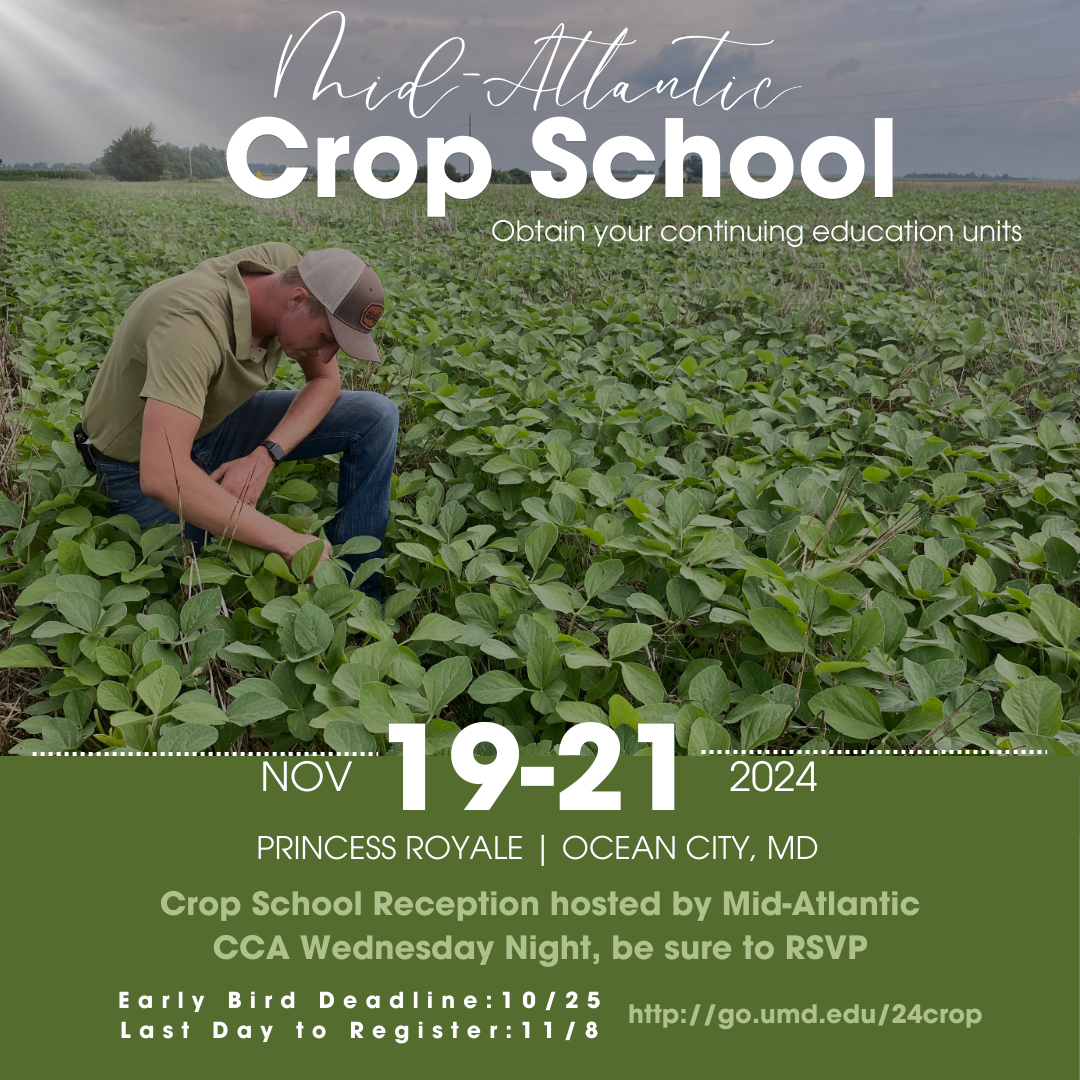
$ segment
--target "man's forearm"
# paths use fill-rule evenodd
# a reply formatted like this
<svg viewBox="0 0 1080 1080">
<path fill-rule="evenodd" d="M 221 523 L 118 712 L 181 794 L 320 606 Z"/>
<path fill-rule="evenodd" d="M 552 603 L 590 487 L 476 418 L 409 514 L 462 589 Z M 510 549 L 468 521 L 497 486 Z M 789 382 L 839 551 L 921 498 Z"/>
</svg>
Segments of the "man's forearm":
<svg viewBox="0 0 1080 1080">
<path fill-rule="evenodd" d="M 287 455 L 307 437 L 324 418 L 340 394 L 340 379 L 335 372 L 333 377 L 311 379 L 299 390 L 282 419 L 267 438 L 279 444 Z"/>
<path fill-rule="evenodd" d="M 176 463 L 175 476 L 160 485 L 148 484 L 144 475 L 143 492 L 167 506 L 186 521 L 217 536 L 233 538 L 251 546 L 278 553 L 288 560 L 311 539 L 260 512 L 249 503 L 227 492 L 189 459 Z"/>
<path fill-rule="evenodd" d="M 148 398 L 141 447 L 140 484 L 143 493 L 165 505 L 194 526 L 218 536 L 234 538 L 249 545 L 278 553 L 288 559 L 311 539 L 257 511 L 254 505 L 275 462 L 266 451 L 257 448 L 252 454 L 224 464 L 210 477 L 190 459 L 190 448 L 198 428 L 199 416 Z M 289 453 L 321 422 L 340 394 L 340 376 L 335 363 L 327 367 L 304 372 L 307 381 L 269 437 Z"/>
</svg>

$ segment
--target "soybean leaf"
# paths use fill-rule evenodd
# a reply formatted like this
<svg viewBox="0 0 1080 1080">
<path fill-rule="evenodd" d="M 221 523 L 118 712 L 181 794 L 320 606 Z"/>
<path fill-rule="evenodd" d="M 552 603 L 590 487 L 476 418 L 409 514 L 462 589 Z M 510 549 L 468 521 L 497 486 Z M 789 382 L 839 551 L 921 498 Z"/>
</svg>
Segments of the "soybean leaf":
<svg viewBox="0 0 1080 1080">
<path fill-rule="evenodd" d="M 315 595 L 313 602 L 328 614 L 332 619 L 336 618 L 356 606 L 360 599 L 360 595 L 346 585 L 339 583 L 330 583 L 319 588 Z M 324 562 L 323 566 L 329 565 Z"/>
<path fill-rule="evenodd" d="M 1058 740 L 1044 736 L 1024 733 L 1011 733 L 1009 737 L 1009 743 L 1014 747 L 1018 748 L 1022 747 L 1041 752 L 1045 754 L 1059 756 L 1073 756 L 1073 751 L 1067 746 Z"/>
<path fill-rule="evenodd" d="M 1006 692 L 1002 699 L 1002 709 L 1010 720 L 1022 731 L 1035 735 L 1053 736 L 1060 728 L 1063 715 L 1060 687 L 1045 676 L 1035 676 L 1023 680 Z"/>
<path fill-rule="evenodd" d="M 557 706 L 555 712 L 558 717 L 568 723 L 580 723 L 593 722 L 608 725 L 608 716 L 597 706 L 586 702 L 572 701 L 561 701 Z"/>
<path fill-rule="evenodd" d="M 934 687 L 934 696 L 944 698 L 963 683 L 966 672 L 966 662 L 962 659 L 943 659 L 929 662 L 925 667 L 927 673 L 933 681 Z"/>
<path fill-rule="evenodd" d="M 1045 543 L 1043 548 L 1047 568 L 1053 573 L 1061 577 L 1068 577 L 1076 570 L 1080 555 L 1072 546 L 1058 536 L 1052 536 Z"/>
<path fill-rule="evenodd" d="M 481 593 L 467 593 L 457 598 L 455 605 L 458 613 L 467 625 L 473 625 L 478 626 L 494 634 L 498 630 L 500 620 L 498 607 L 490 597 Z"/>
<path fill-rule="evenodd" d="M 860 659 L 870 650 L 883 643 L 885 636 L 885 622 L 881 610 L 870 608 L 853 616 L 851 629 L 846 637 L 847 645 L 845 655 L 848 660 Z"/>
<path fill-rule="evenodd" d="M 223 649 L 225 635 L 223 629 L 212 629 L 197 635 L 191 645 L 190 658 L 190 667 L 195 671 L 202 668 L 209 663 L 210 659 Z M 257 647 L 247 646 L 246 649 L 256 649 Z"/>
<path fill-rule="evenodd" d="M 540 636 L 533 644 L 527 655 L 526 665 L 529 681 L 538 690 L 545 690 L 558 680 L 561 672 L 561 660 L 558 650 L 553 642 L 545 636 Z"/>
<path fill-rule="evenodd" d="M 87 567 L 97 576 L 106 577 L 130 570 L 134 567 L 136 559 L 135 554 L 131 546 L 125 542 L 121 541 L 99 550 L 86 543 L 80 544 L 80 552 Z"/>
<path fill-rule="evenodd" d="M 117 649 L 106 646 L 99 646 L 96 652 L 96 661 L 98 665 L 106 675 L 115 676 L 127 676 L 132 670 L 131 662 L 127 655 Z M 0 654 L 0 662 L 2 662 L 2 654 Z"/>
<path fill-rule="evenodd" d="M 683 577 L 676 577 L 668 581 L 665 590 L 665 596 L 671 609 L 680 619 L 689 617 L 694 614 L 701 602 L 701 591 L 695 582 Z"/>
<path fill-rule="evenodd" d="M 623 682 L 632 696 L 644 705 L 657 704 L 666 701 L 667 697 L 663 684 L 657 674 L 649 668 L 639 664 L 620 661 L 619 666 L 621 670 Z"/>
<path fill-rule="evenodd" d="M 434 612 L 429 612 L 421 621 L 414 632 L 407 640 L 445 642 L 455 641 L 465 628 L 464 624 Z"/>
<path fill-rule="evenodd" d="M 324 740 L 333 749 L 344 754 L 363 753 L 369 754 L 377 750 L 376 739 L 363 725 L 339 719 L 327 722 L 323 730 Z"/>
<path fill-rule="evenodd" d="M 229 696 L 238 697 L 250 693 L 257 693 L 281 701 L 285 701 L 286 697 L 278 683 L 270 679 L 253 677 L 244 680 L 228 689 Z"/>
<path fill-rule="evenodd" d="M 42 723 L 41 732 L 45 750 L 57 752 L 71 751 L 77 748 L 79 744 L 79 727 L 76 722 L 65 716 L 60 717 L 49 717 Z"/>
<path fill-rule="evenodd" d="M 867 661 L 863 660 L 855 661 L 832 661 L 817 663 L 814 667 L 814 672 L 816 676 L 820 676 L 842 672 L 860 668 L 864 668 L 868 666 Z"/>
<path fill-rule="evenodd" d="M 944 573 L 941 567 L 931 559 L 923 555 L 915 556 L 910 562 L 908 570 L 908 580 L 913 591 L 918 592 L 934 593 L 941 587 L 944 581 Z"/>
<path fill-rule="evenodd" d="M 622 656 L 630 655 L 641 650 L 652 639 L 653 633 L 652 628 L 646 624 L 634 622 L 616 624 L 608 632 L 607 644 L 609 657 L 613 660 Z"/>
<path fill-rule="evenodd" d="M 544 585 L 530 584 L 530 589 L 545 608 L 564 614 L 574 614 L 581 605 L 581 600 L 577 593 L 569 587 L 560 583 L 553 583 Z"/>
<path fill-rule="evenodd" d="M 98 600 L 80 592 L 69 592 L 58 595 L 56 607 L 59 613 L 69 622 L 85 632 L 91 632 L 98 626 L 102 619 L 104 612 L 103 606 Z"/>
<path fill-rule="evenodd" d="M 181 579 L 181 584 L 190 590 L 216 584 L 226 584 L 235 575 L 235 571 L 227 567 L 218 559 L 202 556 L 192 562 L 192 566 L 184 574 Z M 266 559 L 276 558 L 281 562 L 280 556 L 272 555 Z"/>
<path fill-rule="evenodd" d="M 146 530 L 139 539 L 140 547 L 144 559 L 154 552 L 166 546 L 170 540 L 180 535 L 180 525 L 176 523 L 154 527 Z"/>
<path fill-rule="evenodd" d="M 277 698 L 259 692 L 249 692 L 238 695 L 228 706 L 226 715 L 229 721 L 235 724 L 246 726 L 261 720 L 265 720 L 288 712 L 288 706 Z"/>
<path fill-rule="evenodd" d="M 907 630 L 907 624 L 902 611 L 894 598 L 886 592 L 878 592 L 873 601 L 873 608 L 881 614 L 884 625 L 884 634 L 882 644 L 883 651 L 887 654 L 893 653 L 905 637 Z"/>
<path fill-rule="evenodd" d="M 361 713 L 358 707 L 345 705 L 341 705 L 328 709 L 310 720 L 310 726 L 314 729 L 322 729 L 332 722 L 341 721 L 358 725 L 362 725 Z"/>
<path fill-rule="evenodd" d="M 358 663 L 348 663 L 340 666 L 334 674 L 332 682 L 335 687 L 353 701 L 359 701 L 361 690 L 364 682 L 371 681 L 371 669 L 366 665 Z"/>
<path fill-rule="evenodd" d="M 311 726 L 311 721 L 326 710 L 320 703 L 312 702 L 302 709 L 290 712 L 286 719 L 287 726 L 291 734 L 296 738 L 304 742 L 311 742 L 315 736 L 315 731 Z"/>
<path fill-rule="evenodd" d="M 456 724 L 439 718 L 432 718 L 425 726 L 425 752 L 430 755 L 442 749 L 450 747 L 460 730 Z"/>
<path fill-rule="evenodd" d="M 698 704 L 714 719 L 719 719 L 726 713 L 730 702 L 730 686 L 723 670 L 717 664 L 701 670 L 691 681 L 688 690 L 689 699 Z"/>
<path fill-rule="evenodd" d="M 171 666 L 164 665 L 150 674 L 138 684 L 137 693 L 154 715 L 159 715 L 171 704 L 181 690 L 181 678 Z"/>
<path fill-rule="evenodd" d="M 590 667 L 605 668 L 610 666 L 610 660 L 592 649 L 579 647 L 563 654 L 563 661 L 567 668 L 574 670 Z"/>
<path fill-rule="evenodd" d="M 397 590 L 386 602 L 384 606 L 384 616 L 387 621 L 392 621 L 401 617 L 409 608 L 418 595 L 420 591 L 410 585 Z"/>
<path fill-rule="evenodd" d="M 269 573 L 281 579 L 295 584 L 297 580 L 293 575 L 288 566 L 284 561 L 282 557 L 275 552 L 266 555 L 263 566 Z"/>
<path fill-rule="evenodd" d="M 391 723 L 413 723 L 413 715 L 408 708 L 393 701 L 388 688 L 384 683 L 369 682 L 362 686 L 358 705 L 364 726 L 371 733 L 387 733 Z"/>
<path fill-rule="evenodd" d="M 293 710 L 301 710 L 311 701 L 313 694 L 313 686 L 304 682 L 298 677 L 298 663 L 281 663 L 276 666 L 270 681 L 277 690 L 281 700 Z M 251 680 L 257 682 L 262 680 Z"/>
<path fill-rule="evenodd" d="M 325 544 L 320 540 L 316 540 L 301 548 L 292 559 L 290 568 L 295 579 L 300 582 L 306 582 L 311 577 L 325 550 Z"/>
<path fill-rule="evenodd" d="M 825 722 L 831 727 L 849 737 L 861 740 L 871 739 L 884 733 L 885 729 L 881 719 L 881 710 L 874 696 L 862 687 L 850 685 L 843 685 L 824 690 L 811 698 L 809 704 L 813 714 L 824 713 Z"/>
<path fill-rule="evenodd" d="M 642 721 L 642 716 L 627 699 L 618 694 L 612 694 L 608 702 L 609 717 L 608 721 L 613 730 L 621 726 L 630 726 L 635 732 Z"/>
<path fill-rule="evenodd" d="M 224 724 L 230 717 L 214 704 L 197 701 L 178 704 L 173 708 L 170 715 L 185 723 L 190 723 L 216 725 Z"/>
<path fill-rule="evenodd" d="M 89 575 L 71 573 L 73 574 L 63 574 L 52 583 L 57 595 L 73 592 L 79 592 L 96 599 L 100 599 L 102 582 L 96 578 Z M 27 594 L 32 590 L 28 589 Z"/>
<path fill-rule="evenodd" d="M 162 613 L 156 612 L 151 614 L 138 614 L 136 618 L 140 626 L 145 630 L 157 629 L 159 635 L 159 639 L 171 642 L 175 641 L 179 635 L 179 627 L 176 621 L 169 615 Z"/>
<path fill-rule="evenodd" d="M 316 497 L 317 491 L 312 485 L 302 480 L 294 478 L 288 480 L 272 494 L 285 499 L 292 503 L 308 503 Z M 300 580 L 306 580 L 306 576 Z"/>
<path fill-rule="evenodd" d="M 423 690 L 428 703 L 428 710 L 431 715 L 436 714 L 467 688 L 472 678 L 471 666 L 468 657 L 459 656 L 444 660 L 434 665 L 425 673 L 423 681 Z"/>
<path fill-rule="evenodd" d="M 560 477 L 565 476 L 572 464 L 572 458 L 570 452 L 562 442 L 553 440 L 549 442 L 546 457 Z"/>
<path fill-rule="evenodd" d="M 510 673 L 500 670 L 493 670 L 480 675 L 469 687 L 469 695 L 480 704 L 492 704 L 503 703 L 513 700 L 527 689 Z"/>
<path fill-rule="evenodd" d="M 76 634 L 80 632 L 78 626 L 73 626 L 68 622 L 44 622 L 39 626 L 33 627 L 33 632 L 31 636 L 40 642 L 47 642 L 52 638 L 65 634 Z"/>
<path fill-rule="evenodd" d="M 785 654 L 801 653 L 805 646 L 806 625 L 787 610 L 776 608 L 756 608 L 749 612 L 750 621 L 755 630 L 765 641 L 770 648 Z"/>
<path fill-rule="evenodd" d="M 1011 612 L 997 613 L 987 616 L 970 615 L 966 617 L 981 626 L 992 634 L 1001 637 L 1018 644 L 1022 644 L 1039 639 L 1040 634 L 1024 616 Z"/>
<path fill-rule="evenodd" d="M 725 753 L 730 747 L 730 736 L 726 728 L 707 717 L 699 717 L 692 725 L 688 740 L 688 755 L 693 756 L 703 755 L 709 753 Z"/>
<path fill-rule="evenodd" d="M 935 683 L 933 679 L 924 667 L 909 658 L 905 658 L 903 662 L 904 676 L 911 690 L 916 703 L 920 705 L 935 693 Z"/>
<path fill-rule="evenodd" d="M 596 596 L 609 590 L 619 582 L 624 569 L 623 563 L 615 558 L 591 563 L 585 573 L 584 586 L 586 595 L 590 600 Z"/>
<path fill-rule="evenodd" d="M 558 536 L 558 528 L 546 522 L 537 528 L 527 537 L 525 544 L 525 554 L 535 574 L 546 559 Z"/>
<path fill-rule="evenodd" d="M 220 589 L 216 587 L 193 594 L 180 611 L 180 626 L 184 636 L 189 636 L 209 625 L 221 611 L 222 599 Z"/>
<path fill-rule="evenodd" d="M 47 655 L 37 646 L 29 644 L 16 644 L 0 652 L 0 668 L 50 668 L 54 666 Z"/>
<path fill-rule="evenodd" d="M 630 595 L 627 601 L 630 607 L 663 621 L 667 620 L 668 614 L 658 600 L 647 593 L 635 592 Z"/>
<path fill-rule="evenodd" d="M 63 707 L 64 715 L 79 725 L 84 724 L 89 717 L 93 704 L 92 698 L 87 694 L 79 690 L 71 690 L 65 695 Z"/>
<path fill-rule="evenodd" d="M 130 691 L 122 684 L 112 681 L 102 681 L 96 689 L 97 704 L 103 709 L 111 713 L 116 712 L 130 710 L 132 705 L 132 696 Z"/>
<path fill-rule="evenodd" d="M 193 724 L 184 723 L 168 728 L 163 732 L 158 742 L 157 749 L 158 753 L 190 753 L 205 750 L 216 742 L 218 734 L 216 728 L 208 724 Z"/>
<path fill-rule="evenodd" d="M 1041 592 L 1032 597 L 1030 622 L 1044 637 L 1064 647 L 1068 646 L 1080 636 L 1080 610 L 1066 598 L 1049 592 Z"/>
<path fill-rule="evenodd" d="M 740 727 L 740 739 L 743 751 L 748 752 L 777 738 L 781 733 L 790 711 L 786 705 L 761 705 L 743 716 Z M 695 726 L 703 721 L 695 721 Z"/>
<path fill-rule="evenodd" d="M 930 697 L 915 707 L 908 710 L 903 716 L 900 722 L 893 730 L 894 734 L 915 733 L 931 731 L 939 726 L 943 719 L 943 703 L 938 697 Z"/>
<path fill-rule="evenodd" d="M 335 557 L 350 555 L 370 554 L 379 550 L 382 545 L 377 538 L 370 536 L 357 536 L 349 539 L 334 549 Z"/>
<path fill-rule="evenodd" d="M 292 633 L 299 653 L 307 656 L 324 652 L 331 643 L 334 633 L 333 624 L 325 612 L 315 604 L 306 604 L 298 612 L 292 626 Z"/>
</svg>

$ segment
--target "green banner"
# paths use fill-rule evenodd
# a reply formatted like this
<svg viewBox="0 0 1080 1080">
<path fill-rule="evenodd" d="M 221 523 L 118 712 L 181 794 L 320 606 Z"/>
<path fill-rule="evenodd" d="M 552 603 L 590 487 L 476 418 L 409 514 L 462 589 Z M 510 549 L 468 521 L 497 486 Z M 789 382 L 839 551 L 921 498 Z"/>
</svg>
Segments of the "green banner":
<svg viewBox="0 0 1080 1080">
<path fill-rule="evenodd" d="M 653 758 L 621 758 L 600 789 L 618 793 L 618 812 L 561 810 L 564 789 L 597 761 L 551 759 L 553 774 L 515 773 L 487 812 L 463 809 L 479 789 L 458 777 L 448 756 L 425 759 L 424 811 L 405 811 L 402 758 L 330 757 L 113 758 L 102 755 L 5 761 L 0 791 L 5 819 L 22 831 L 6 850 L 8 912 L 4 970 L 5 1070 L 12 1077 L 230 1075 L 284 1077 L 328 1069 L 475 1069 L 524 1077 L 637 1075 L 678 1066 L 769 1077 L 1076 1077 L 1078 1069 L 1078 761 L 1054 757 L 701 757 L 676 761 L 673 810 L 654 810 Z"/>
</svg>

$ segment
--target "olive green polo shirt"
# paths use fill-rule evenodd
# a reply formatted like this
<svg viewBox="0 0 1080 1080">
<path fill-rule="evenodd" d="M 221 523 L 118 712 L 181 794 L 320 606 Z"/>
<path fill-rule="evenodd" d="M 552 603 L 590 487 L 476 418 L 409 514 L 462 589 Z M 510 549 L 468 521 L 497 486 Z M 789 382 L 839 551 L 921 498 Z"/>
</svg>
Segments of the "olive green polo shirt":
<svg viewBox="0 0 1080 1080">
<path fill-rule="evenodd" d="M 300 254 L 287 243 L 274 242 L 246 248 L 204 261 L 189 272 L 158 282 L 138 296 L 124 315 L 87 398 L 81 420 L 97 452 L 128 462 L 139 462 L 144 405 L 147 398 L 165 402 L 201 418 L 196 438 L 206 434 L 271 381 L 283 352 L 275 337 L 265 349 L 252 347 L 250 299 L 240 273 L 274 273 L 299 263 Z"/>
</svg>

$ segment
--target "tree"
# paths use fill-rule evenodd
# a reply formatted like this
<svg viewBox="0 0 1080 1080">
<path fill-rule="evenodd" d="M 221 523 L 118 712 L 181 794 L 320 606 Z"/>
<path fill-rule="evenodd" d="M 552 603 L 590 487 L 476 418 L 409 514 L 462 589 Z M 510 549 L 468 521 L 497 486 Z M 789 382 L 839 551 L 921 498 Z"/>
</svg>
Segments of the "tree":
<svg viewBox="0 0 1080 1080">
<path fill-rule="evenodd" d="M 166 162 L 157 145 L 155 138 L 155 126 L 152 122 L 143 128 L 132 127 L 111 143 L 102 156 L 102 162 L 107 173 L 122 181 L 155 181 L 161 179 L 166 167 Z"/>
<path fill-rule="evenodd" d="M 165 160 L 169 179 L 180 180 L 191 178 L 197 180 L 206 180 L 229 176 L 225 151 L 209 147 L 204 143 L 188 148 L 169 143 L 161 143 L 158 148 Z"/>
<path fill-rule="evenodd" d="M 445 174 L 451 181 L 458 182 L 462 181 L 467 178 L 459 173 L 456 168 L 451 162 L 447 161 L 444 167 Z M 427 183 L 427 175 L 428 167 L 426 164 L 418 168 L 416 179 L 415 183 Z"/>
</svg>

